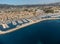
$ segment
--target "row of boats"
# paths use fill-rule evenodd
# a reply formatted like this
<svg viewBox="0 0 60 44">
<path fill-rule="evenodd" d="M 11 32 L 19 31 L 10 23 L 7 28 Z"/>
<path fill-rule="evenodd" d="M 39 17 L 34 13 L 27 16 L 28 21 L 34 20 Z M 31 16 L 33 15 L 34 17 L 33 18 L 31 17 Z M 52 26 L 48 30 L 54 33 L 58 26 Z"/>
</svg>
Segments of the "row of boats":
<svg viewBox="0 0 60 44">
<path fill-rule="evenodd" d="M 30 22 L 30 20 L 23 18 L 25 19 L 16 20 L 12 20 L 14 21 L 7 23 L 9 22 L 4 23 L 0 25 L 0 30 L 4 31 L 17 27 L 18 25 L 21 26 L 22 25 Z"/>
<path fill-rule="evenodd" d="M 16 20 L 9 21 L 9 20 L 5 22 L 7 23 L 2 23 L 0 26 L 0 30 L 5 31 L 10 29 L 15 28 L 18 26 L 20 26 L 27 23 L 31 22 L 29 19 L 26 19 L 25 18 Z M 34 21 L 47 18 L 54 18 L 52 17 L 56 18 L 54 17 L 60 17 L 59 13 L 58 15 L 56 14 L 47 14 L 45 15 L 41 15 L 31 18 L 32 22 L 34 20 Z"/>
<path fill-rule="evenodd" d="M 44 14 L 46 15 L 41 16 L 43 15 L 39 16 L 43 19 L 46 18 L 60 18 L 60 14 Z"/>
</svg>

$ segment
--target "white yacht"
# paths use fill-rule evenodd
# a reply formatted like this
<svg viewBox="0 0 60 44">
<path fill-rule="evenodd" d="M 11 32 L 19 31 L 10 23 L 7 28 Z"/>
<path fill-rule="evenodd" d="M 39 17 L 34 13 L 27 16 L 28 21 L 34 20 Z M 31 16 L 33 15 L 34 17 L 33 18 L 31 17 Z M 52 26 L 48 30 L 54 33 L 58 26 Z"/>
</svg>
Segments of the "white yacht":
<svg viewBox="0 0 60 44">
<path fill-rule="evenodd" d="M 4 28 L 8 28 L 10 27 L 6 24 L 2 24 L 3 28 L 6 29 Z"/>
<path fill-rule="evenodd" d="M 28 22 L 28 20 L 26 19 L 22 19 L 23 22 Z"/>
<path fill-rule="evenodd" d="M 24 23 L 20 20 L 18 20 L 16 21 L 20 24 L 22 24 Z"/>
<path fill-rule="evenodd" d="M 12 21 L 13 26 L 14 25 L 16 25 L 18 24 L 14 21 Z"/>
</svg>

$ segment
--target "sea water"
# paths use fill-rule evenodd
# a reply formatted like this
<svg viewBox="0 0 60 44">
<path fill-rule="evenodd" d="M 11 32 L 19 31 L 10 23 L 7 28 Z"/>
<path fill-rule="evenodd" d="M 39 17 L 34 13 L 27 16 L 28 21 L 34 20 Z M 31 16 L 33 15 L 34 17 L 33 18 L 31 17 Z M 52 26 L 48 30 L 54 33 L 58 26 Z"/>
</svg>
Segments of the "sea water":
<svg viewBox="0 0 60 44">
<path fill-rule="evenodd" d="M 10 33 L 2 35 L 0 35 L 0 44 L 60 44 L 60 20 L 44 20 L 46 21 L 42 21 L 38 23 L 25 27 Z"/>
</svg>

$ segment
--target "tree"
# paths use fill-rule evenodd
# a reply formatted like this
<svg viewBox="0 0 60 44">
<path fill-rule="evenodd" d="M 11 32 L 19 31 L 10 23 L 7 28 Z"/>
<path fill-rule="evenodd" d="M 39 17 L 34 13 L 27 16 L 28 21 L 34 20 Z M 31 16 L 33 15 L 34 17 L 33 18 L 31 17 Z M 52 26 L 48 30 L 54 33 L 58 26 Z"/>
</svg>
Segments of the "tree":
<svg viewBox="0 0 60 44">
<path fill-rule="evenodd" d="M 44 13 L 54 13 L 54 10 L 50 9 L 48 9 L 44 11 L 46 12 Z"/>
</svg>

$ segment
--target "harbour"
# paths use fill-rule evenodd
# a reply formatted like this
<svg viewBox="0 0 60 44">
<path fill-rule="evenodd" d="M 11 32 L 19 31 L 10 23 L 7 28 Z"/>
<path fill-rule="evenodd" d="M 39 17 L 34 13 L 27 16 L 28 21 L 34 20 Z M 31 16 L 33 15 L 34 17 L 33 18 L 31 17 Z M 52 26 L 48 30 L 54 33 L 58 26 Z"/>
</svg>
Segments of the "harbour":
<svg viewBox="0 0 60 44">
<path fill-rule="evenodd" d="M 28 19 L 28 20 L 25 19 L 21 20 L 22 22 L 21 22 L 22 24 L 19 25 L 20 24 L 16 25 L 16 22 L 13 22 L 12 25 L 14 26 L 12 28 L 9 29 L 9 28 L 6 30 L 4 29 L 5 31 L 0 30 L 0 34 L 6 34 L 7 33 L 9 33 L 19 29 L 45 20 L 55 20 L 55 19 L 60 19 L 60 18 L 58 18 L 58 16 L 55 17 L 51 17 L 52 15 L 50 17 L 45 17 L 43 16 L 43 18 L 42 17 L 36 17 L 31 19 Z M 2 25 L 4 28 L 7 28 L 8 26 Z M 19 24 L 20 22 L 18 22 Z M 28 21 L 28 20 L 30 20 Z M 55 16 L 55 15 L 54 15 Z M 36 18 L 36 19 L 35 19 Z M 15 23 L 15 24 L 14 23 Z M 15 26 L 14 25 L 15 25 Z"/>
</svg>

